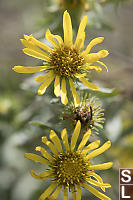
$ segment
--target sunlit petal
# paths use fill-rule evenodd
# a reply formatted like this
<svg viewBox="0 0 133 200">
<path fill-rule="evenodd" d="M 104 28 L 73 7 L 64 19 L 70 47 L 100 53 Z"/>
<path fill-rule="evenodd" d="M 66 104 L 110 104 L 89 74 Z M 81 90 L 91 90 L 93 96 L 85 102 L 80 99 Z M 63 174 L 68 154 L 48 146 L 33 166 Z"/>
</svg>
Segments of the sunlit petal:
<svg viewBox="0 0 133 200">
<path fill-rule="evenodd" d="M 60 152 L 64 151 L 62 150 L 62 146 L 59 138 L 56 133 L 52 130 L 51 129 L 50 134 L 49 136 L 52 141 L 56 147 L 59 152 Z"/>
<path fill-rule="evenodd" d="M 12 68 L 15 72 L 22 73 L 34 73 L 42 71 L 49 69 L 49 67 L 47 66 L 38 66 L 34 67 L 28 66 L 27 67 L 23 66 L 14 66 L 14 68 Z"/>
<path fill-rule="evenodd" d="M 41 195 L 38 200 L 44 200 L 52 193 L 55 188 L 57 184 L 55 183 L 54 183 L 50 185 Z"/>
<path fill-rule="evenodd" d="M 109 147 L 110 149 L 111 143 L 112 142 L 108 141 L 105 143 L 99 148 L 95 150 L 89 154 L 88 154 L 86 158 L 89 159 L 90 159 L 99 155 L 106 151 Z"/>
<path fill-rule="evenodd" d="M 97 197 L 102 200 L 112 200 L 110 198 L 105 195 L 94 188 L 86 183 L 83 184 L 83 185 L 86 189 Z"/>
<path fill-rule="evenodd" d="M 113 164 L 112 162 L 107 162 L 109 163 L 105 163 L 96 165 L 91 165 L 89 166 L 89 170 L 105 170 L 111 168 Z"/>
<path fill-rule="evenodd" d="M 99 37 L 94 39 L 89 43 L 89 44 L 85 50 L 81 53 L 81 55 L 85 55 L 89 54 L 90 51 L 93 46 L 97 45 L 97 44 L 102 42 L 104 39 L 104 37 Z"/>
<path fill-rule="evenodd" d="M 61 133 L 61 137 L 66 150 L 67 151 L 71 150 L 70 149 L 69 145 L 68 140 L 67 130 L 65 129 L 63 129 Z"/>
<path fill-rule="evenodd" d="M 60 76 L 58 75 L 56 75 L 54 85 L 54 93 L 58 98 L 60 95 L 60 91 L 61 93 L 60 88 Z"/>
<path fill-rule="evenodd" d="M 67 94 L 66 85 L 66 81 L 64 77 L 62 78 L 61 89 L 61 101 L 65 106 L 68 102 Z"/>
<path fill-rule="evenodd" d="M 71 89 L 74 101 L 75 108 L 76 107 L 78 107 L 79 103 L 79 97 L 77 93 L 73 82 L 71 78 L 69 78 L 70 88 Z"/>
<path fill-rule="evenodd" d="M 84 16 L 80 23 L 77 35 L 75 42 L 74 46 L 75 44 L 75 48 L 76 47 L 79 49 L 81 49 L 83 46 L 84 45 L 85 33 L 84 33 L 86 25 L 87 25 L 87 16 Z M 79 45 L 81 41 L 82 40 L 83 41 L 82 44 L 83 45 Z M 82 39 L 83 38 L 83 40 Z"/>
<path fill-rule="evenodd" d="M 78 121 L 74 130 L 71 140 L 71 151 L 73 151 L 76 145 L 78 137 L 79 137 L 79 134 L 81 129 L 81 125 L 80 121 Z"/>
<path fill-rule="evenodd" d="M 25 158 L 27 158 L 33 161 L 35 161 L 43 164 L 48 165 L 50 164 L 48 160 L 47 160 L 42 157 L 32 153 L 25 153 Z"/>
<path fill-rule="evenodd" d="M 66 11 L 65 10 L 63 17 L 63 23 L 64 37 L 64 42 L 65 46 L 71 46 L 72 45 L 73 37 L 72 27 L 71 20 L 69 13 Z"/>
<path fill-rule="evenodd" d="M 84 77 L 80 77 L 82 78 L 79 78 L 82 83 L 89 88 L 93 90 L 99 90 L 99 89 L 96 85 L 92 83 L 87 81 Z"/>
<path fill-rule="evenodd" d="M 38 95 L 43 95 L 45 92 L 47 88 L 51 83 L 54 79 L 55 75 L 53 75 L 53 76 L 49 78 L 41 84 L 38 90 Z"/>
</svg>

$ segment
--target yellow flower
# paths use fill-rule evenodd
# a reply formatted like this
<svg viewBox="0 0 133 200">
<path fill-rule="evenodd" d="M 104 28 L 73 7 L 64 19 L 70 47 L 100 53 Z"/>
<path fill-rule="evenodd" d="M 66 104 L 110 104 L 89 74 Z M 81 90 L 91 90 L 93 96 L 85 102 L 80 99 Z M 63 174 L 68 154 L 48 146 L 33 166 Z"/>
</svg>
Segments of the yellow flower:
<svg viewBox="0 0 133 200">
<path fill-rule="evenodd" d="M 71 138 L 71 143 L 68 142 L 68 137 L 66 129 L 63 129 L 61 133 L 61 137 L 63 145 L 62 145 L 60 140 L 56 133 L 52 129 L 49 136 L 51 140 L 48 140 L 46 136 L 42 137 L 42 141 L 51 151 L 51 153 L 48 153 L 45 148 L 41 147 L 40 146 L 36 147 L 36 151 L 40 151 L 43 157 L 32 153 L 25 153 L 25 157 L 29 159 L 49 166 L 49 167 L 46 171 L 41 173 L 38 175 L 31 169 L 31 175 L 35 178 L 41 180 L 45 180 L 50 177 L 52 184 L 43 192 L 39 198 L 39 200 L 43 200 L 47 198 L 51 200 L 57 198 L 62 188 L 63 189 L 64 195 L 64 200 L 68 200 L 68 188 L 72 193 L 73 199 L 77 200 L 81 200 L 81 187 L 86 188 L 90 192 L 100 199 L 109 200 L 111 199 L 91 186 L 90 184 L 101 188 L 105 193 L 105 188 L 111 187 L 110 184 L 104 183 L 102 179 L 99 175 L 94 172 L 94 170 L 103 170 L 108 169 L 112 166 L 112 162 L 102 163 L 104 164 L 92 165 L 90 159 L 97 156 L 107 150 L 111 145 L 110 141 L 108 141 L 99 148 L 100 142 L 101 141 L 97 140 L 85 146 L 91 134 L 91 130 L 87 130 L 77 148 L 77 142 L 80 132 L 81 124 L 79 120 L 76 125 L 75 129 Z"/>
<path fill-rule="evenodd" d="M 12 69 L 19 73 L 34 73 L 44 71 L 49 71 L 45 75 L 36 77 L 35 80 L 40 83 L 42 82 L 38 90 L 38 95 L 43 95 L 50 84 L 54 81 L 54 92 L 57 97 L 61 96 L 61 101 L 65 106 L 68 102 L 66 84 L 66 82 L 68 79 L 74 100 L 75 107 L 79 106 L 79 98 L 74 85 L 73 81 L 76 79 L 80 80 L 84 85 L 93 90 L 98 90 L 98 87 L 92 83 L 88 82 L 85 78 L 87 71 L 93 69 L 99 72 L 102 68 L 96 65 L 89 65 L 95 62 L 106 67 L 107 68 L 105 64 L 98 60 L 105 57 L 109 54 L 107 50 L 102 50 L 96 53 L 90 53 L 91 48 L 95 45 L 102 42 L 104 38 L 100 37 L 93 39 L 89 44 L 85 50 L 81 51 L 84 45 L 85 35 L 85 29 L 87 22 L 87 16 L 83 17 L 83 18 L 80 24 L 75 42 L 73 43 L 73 37 L 71 19 L 69 13 L 65 10 L 63 17 L 64 43 L 60 36 L 51 34 L 50 30 L 48 29 L 45 36 L 47 40 L 51 43 L 53 47 L 51 48 L 39 41 L 35 39 L 32 35 L 28 36 L 29 35 L 24 35 L 25 40 L 21 39 L 22 44 L 27 48 L 22 49 L 24 53 L 28 55 L 45 61 L 43 66 L 32 67 L 30 66 L 26 67 L 22 66 L 16 66 Z M 61 86 L 59 85 L 61 80 Z"/>
</svg>

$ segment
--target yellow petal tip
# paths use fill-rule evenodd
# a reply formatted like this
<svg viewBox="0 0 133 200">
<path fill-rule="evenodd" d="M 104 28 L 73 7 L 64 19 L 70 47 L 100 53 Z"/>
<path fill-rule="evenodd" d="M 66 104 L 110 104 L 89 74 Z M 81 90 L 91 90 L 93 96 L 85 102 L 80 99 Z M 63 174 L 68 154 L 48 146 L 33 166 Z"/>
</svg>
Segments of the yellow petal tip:
<svg viewBox="0 0 133 200">
<path fill-rule="evenodd" d="M 101 141 L 99 139 L 98 141 L 97 139 L 97 143 L 99 146 Z"/>
<path fill-rule="evenodd" d="M 26 158 L 28 158 L 29 153 L 25 153 L 24 156 Z"/>
<path fill-rule="evenodd" d="M 21 43 L 25 40 L 24 39 L 20 39 Z"/>
<path fill-rule="evenodd" d="M 67 99 L 63 102 L 61 102 L 65 105 L 69 104 L 68 103 L 68 99 Z"/>
<path fill-rule="evenodd" d="M 106 50 L 101 50 L 101 54 L 104 58 L 105 57 L 109 55 L 109 52 Z"/>
<path fill-rule="evenodd" d="M 77 123 L 80 127 L 81 125 L 81 123 L 79 119 Z"/>
<path fill-rule="evenodd" d="M 101 41 L 101 43 L 104 39 L 104 37 L 99 37 L 99 38 Z"/>
<path fill-rule="evenodd" d="M 111 141 L 107 141 L 107 144 L 111 146 Z"/>
<path fill-rule="evenodd" d="M 68 11 L 66 9 L 64 12 L 64 15 L 68 13 Z"/>
<path fill-rule="evenodd" d="M 40 96 L 44 94 L 39 90 L 38 89 L 38 95 Z"/>
<path fill-rule="evenodd" d="M 38 146 L 34 149 L 37 151 L 41 151 L 41 147 L 39 146 Z"/>
<path fill-rule="evenodd" d="M 33 171 L 31 168 L 30 173 L 34 173 L 34 169 Z"/>
<path fill-rule="evenodd" d="M 42 138 L 42 141 L 46 141 L 46 136 L 42 136 L 41 140 Z"/>
</svg>

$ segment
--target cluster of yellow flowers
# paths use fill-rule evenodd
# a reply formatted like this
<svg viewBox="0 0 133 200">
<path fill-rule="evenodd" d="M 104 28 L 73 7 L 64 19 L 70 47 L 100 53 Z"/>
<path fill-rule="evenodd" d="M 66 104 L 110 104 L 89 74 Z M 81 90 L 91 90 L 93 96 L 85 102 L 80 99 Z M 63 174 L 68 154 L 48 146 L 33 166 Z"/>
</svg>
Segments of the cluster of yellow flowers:
<svg viewBox="0 0 133 200">
<path fill-rule="evenodd" d="M 85 29 L 87 22 L 87 17 L 84 16 L 80 24 L 75 42 L 73 44 L 73 33 L 70 15 L 66 10 L 63 16 L 64 41 L 59 35 L 53 35 L 48 28 L 45 37 L 52 44 L 52 48 L 34 38 L 32 35 L 24 35 L 24 39 L 20 40 L 25 47 L 22 51 L 28 55 L 40 59 L 44 61 L 44 65 L 35 67 L 29 66 L 26 67 L 22 66 L 16 66 L 12 69 L 19 73 L 33 73 L 46 71 L 45 75 L 36 77 L 35 80 L 41 84 L 38 90 L 38 95 L 43 95 L 50 84 L 54 81 L 54 93 L 57 97 L 61 97 L 61 101 L 65 106 L 68 102 L 67 87 L 67 83 L 69 83 L 73 98 L 75 108 L 79 107 L 80 101 L 74 84 L 75 80 L 82 82 L 84 85 L 93 90 L 98 90 L 98 87 L 94 84 L 88 81 L 85 77 L 90 70 L 102 71 L 102 65 L 108 70 L 106 66 L 100 59 L 105 57 L 109 54 L 107 50 L 102 50 L 96 53 L 90 53 L 91 48 L 95 45 L 102 42 L 104 38 L 100 37 L 93 39 L 88 45 L 86 49 L 82 51 L 85 39 Z M 68 139 L 67 129 L 63 129 L 61 133 L 61 140 L 52 129 L 49 135 L 50 140 L 46 137 L 42 137 L 42 142 L 49 148 L 50 152 L 49 154 L 44 147 L 36 146 L 36 151 L 40 151 L 43 157 L 32 153 L 26 153 L 25 157 L 29 159 L 43 164 L 48 165 L 48 169 L 38 175 L 31 169 L 31 175 L 35 178 L 41 180 L 45 180 L 50 177 L 52 184 L 42 193 L 38 200 L 43 200 L 47 198 L 51 200 L 58 198 L 59 193 L 63 188 L 64 196 L 64 200 L 68 200 L 68 188 L 72 193 L 73 200 L 81 200 L 81 187 L 85 188 L 99 198 L 103 200 L 107 200 L 111 199 L 91 186 L 92 185 L 99 187 L 105 192 L 105 189 L 111 187 L 110 184 L 104 183 L 101 177 L 93 171 L 96 170 L 104 170 L 112 167 L 112 162 L 105 163 L 96 165 L 92 165 L 90 161 L 93 158 L 101 154 L 108 149 L 111 145 L 110 141 L 108 141 L 100 147 L 100 139 L 88 144 L 87 143 L 91 134 L 91 129 L 88 129 L 86 133 L 83 136 L 81 141 L 78 140 L 81 128 L 81 123 L 78 119 L 70 142 Z M 92 65 L 92 63 L 97 63 L 96 65 Z"/>
</svg>

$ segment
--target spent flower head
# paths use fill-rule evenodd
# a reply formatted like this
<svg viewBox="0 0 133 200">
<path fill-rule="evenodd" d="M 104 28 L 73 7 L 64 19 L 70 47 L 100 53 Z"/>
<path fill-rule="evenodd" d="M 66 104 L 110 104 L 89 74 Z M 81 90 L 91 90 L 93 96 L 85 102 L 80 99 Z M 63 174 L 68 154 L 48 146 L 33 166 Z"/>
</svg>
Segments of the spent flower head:
<svg viewBox="0 0 133 200">
<path fill-rule="evenodd" d="M 24 35 L 24 39 L 21 40 L 22 44 L 27 48 L 23 48 L 23 52 L 28 55 L 42 60 L 44 61 L 44 65 L 40 66 L 33 67 L 29 66 L 26 67 L 22 66 L 16 66 L 12 69 L 19 73 L 33 73 L 46 71 L 47 73 L 44 75 L 36 77 L 35 80 L 41 84 L 38 90 L 38 95 L 43 95 L 50 84 L 54 81 L 54 92 L 57 97 L 61 96 L 61 101 L 65 106 L 68 102 L 66 85 L 66 81 L 68 80 L 72 94 L 74 99 L 74 103 L 76 107 L 79 105 L 79 98 L 74 85 L 75 80 L 81 81 L 84 85 L 93 90 L 98 90 L 98 87 L 94 84 L 90 82 L 85 78 L 86 74 L 92 70 L 103 71 L 101 67 L 97 65 L 91 63 L 97 63 L 107 68 L 105 64 L 98 60 L 105 57 L 109 54 L 107 50 L 102 50 L 96 53 L 90 53 L 91 48 L 97 44 L 102 42 L 104 38 L 100 37 L 93 39 L 89 44 L 85 50 L 81 51 L 83 49 L 85 37 L 85 29 L 87 22 L 87 16 L 84 16 L 80 23 L 76 39 L 73 44 L 73 34 L 71 20 L 69 13 L 65 11 L 63 16 L 63 20 L 64 40 L 58 35 L 53 35 L 48 28 L 46 32 L 45 36 L 48 41 L 52 44 L 52 48 L 41 42 L 37 40 L 31 35 Z"/>
<path fill-rule="evenodd" d="M 76 124 L 78 120 L 80 120 L 82 128 L 82 131 L 87 131 L 88 129 L 95 130 L 95 134 L 96 132 L 98 135 L 99 129 L 103 129 L 103 124 L 105 120 L 104 115 L 104 110 L 102 107 L 101 103 L 98 98 L 94 97 L 91 96 L 86 93 L 81 93 L 80 96 L 80 103 L 78 107 L 74 107 L 76 106 L 72 103 L 65 107 L 65 109 L 62 114 L 62 116 L 63 120 L 67 120 L 71 122 L 74 126 Z"/>
<path fill-rule="evenodd" d="M 76 9 L 79 7 L 81 11 L 82 9 L 86 11 L 88 10 L 88 4 L 86 0 L 59 0 L 59 3 L 62 10 L 65 10 L 70 8 L 71 10 Z"/>
<path fill-rule="evenodd" d="M 90 192 L 100 199 L 109 200 L 111 199 L 96 189 L 91 186 L 92 185 L 101 188 L 105 193 L 105 189 L 111 187 L 110 184 L 104 183 L 102 179 L 99 175 L 94 172 L 94 170 L 104 170 L 108 169 L 112 166 L 112 162 L 109 162 L 101 164 L 93 165 L 90 160 L 95 157 L 101 154 L 108 149 L 111 145 L 110 141 L 108 141 L 99 148 L 100 142 L 101 141 L 97 140 L 87 145 L 86 146 L 91 133 L 90 129 L 85 133 L 78 146 L 77 141 L 80 133 L 81 125 L 80 121 L 78 121 L 72 136 L 69 144 L 66 128 L 61 131 L 61 136 L 62 142 L 56 134 L 52 129 L 49 136 L 50 137 L 49 141 L 46 136 L 42 137 L 42 142 L 51 150 L 50 154 L 45 148 L 40 146 L 36 147 L 36 151 L 41 151 L 42 157 L 38 155 L 31 153 L 25 153 L 25 157 L 29 159 L 43 164 L 48 166 L 47 170 L 38 174 L 35 173 L 34 170 L 31 170 L 31 175 L 35 178 L 41 180 L 45 180 L 51 177 L 51 185 L 43 192 L 39 198 L 39 200 L 43 200 L 47 198 L 51 199 L 56 199 L 63 188 L 64 195 L 64 200 L 68 200 L 68 188 L 72 193 L 73 199 L 77 200 L 81 200 L 81 187 L 86 188 Z"/>
</svg>

